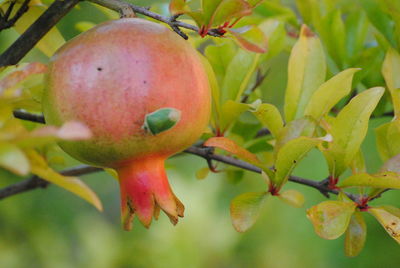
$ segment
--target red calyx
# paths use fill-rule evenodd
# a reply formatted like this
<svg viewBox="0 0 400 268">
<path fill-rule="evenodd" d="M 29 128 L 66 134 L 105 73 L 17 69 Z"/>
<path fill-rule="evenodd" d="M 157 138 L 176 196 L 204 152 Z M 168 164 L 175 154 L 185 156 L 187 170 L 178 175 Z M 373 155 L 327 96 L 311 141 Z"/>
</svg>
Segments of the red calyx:
<svg viewBox="0 0 400 268">
<path fill-rule="evenodd" d="M 121 197 L 121 219 L 125 230 L 130 230 L 132 226 L 132 221 L 135 214 L 140 221 L 146 228 L 150 227 L 153 216 L 157 220 L 161 208 L 166 213 L 170 220 L 175 225 L 178 221 L 178 217 L 183 217 L 184 211 L 184 206 L 174 194 L 170 187 L 164 166 L 164 158 L 154 157 L 149 157 L 142 159 L 136 159 L 132 161 L 127 165 L 118 169 Z"/>
</svg>

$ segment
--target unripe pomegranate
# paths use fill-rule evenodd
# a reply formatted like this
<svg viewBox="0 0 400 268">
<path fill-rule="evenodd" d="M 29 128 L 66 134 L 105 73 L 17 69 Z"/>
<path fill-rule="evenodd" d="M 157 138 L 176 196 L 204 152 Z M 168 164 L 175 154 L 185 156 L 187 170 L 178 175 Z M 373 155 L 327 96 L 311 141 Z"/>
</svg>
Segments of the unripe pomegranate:
<svg viewBox="0 0 400 268">
<path fill-rule="evenodd" d="M 187 42 L 167 28 L 156 23 L 136 18 L 126 18 L 101 24 L 69 41 L 51 58 L 47 79 L 47 85 L 43 98 L 43 110 L 47 124 L 61 125 L 66 121 L 77 120 L 86 124 L 92 130 L 93 138 L 85 141 L 63 142 L 59 144 L 67 153 L 83 162 L 97 166 L 114 168 L 119 176 L 122 220 L 125 229 L 129 230 L 135 214 L 145 227 L 149 227 L 153 217 L 157 218 L 161 208 L 175 225 L 179 217 L 183 217 L 184 207 L 171 190 L 164 167 L 164 161 L 173 154 L 181 151 L 196 141 L 204 130 L 208 122 L 210 113 L 210 91 L 208 79 L 197 51 Z"/>
</svg>

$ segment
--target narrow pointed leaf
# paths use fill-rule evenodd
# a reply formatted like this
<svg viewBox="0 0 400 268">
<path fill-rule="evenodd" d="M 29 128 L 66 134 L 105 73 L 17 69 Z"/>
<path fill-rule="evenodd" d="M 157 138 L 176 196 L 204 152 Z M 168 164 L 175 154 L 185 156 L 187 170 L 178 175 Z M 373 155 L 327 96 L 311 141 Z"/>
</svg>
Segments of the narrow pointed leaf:
<svg viewBox="0 0 400 268">
<path fill-rule="evenodd" d="M 239 50 L 229 64 L 226 73 L 223 83 L 222 90 L 222 101 L 223 103 L 227 100 L 239 101 L 244 91 L 246 90 L 250 80 L 257 66 L 259 60 L 260 54 L 253 53 L 243 50 Z"/>
<path fill-rule="evenodd" d="M 279 187 L 285 183 L 288 179 L 293 170 L 297 165 L 302 158 L 313 148 L 317 146 L 322 140 L 312 138 L 304 137 L 299 137 L 288 142 L 279 150 L 276 161 L 275 166 L 276 172 L 275 176 L 273 180 L 275 185 Z"/>
<path fill-rule="evenodd" d="M 400 121 L 396 120 L 391 122 L 384 124 L 375 129 L 376 134 L 376 138 L 377 148 L 381 158 L 385 161 L 400 153 Z"/>
<path fill-rule="evenodd" d="M 262 103 L 264 104 L 259 105 L 255 111 L 253 111 L 253 113 L 258 119 L 264 127 L 265 127 L 271 132 L 274 137 L 278 137 L 278 136 L 284 125 L 282 117 L 279 111 L 274 105 L 266 103 Z"/>
<path fill-rule="evenodd" d="M 352 80 L 355 73 L 361 69 L 352 68 L 344 71 L 336 75 L 326 82 L 321 85 L 314 93 L 311 98 L 305 110 L 305 114 L 313 117 L 318 121 L 330 111 L 341 99 L 349 94 L 351 90 L 352 86 Z"/>
<path fill-rule="evenodd" d="M 288 82 L 285 95 L 285 103 L 284 108 L 286 121 L 288 122 L 300 117 L 303 116 L 305 108 L 313 94 L 324 81 L 326 74 L 326 68 L 324 52 L 320 41 L 308 27 L 303 26 L 301 30 L 299 39 L 293 48 L 289 59 L 288 72 Z"/>
<path fill-rule="evenodd" d="M 384 173 L 380 173 L 371 175 L 367 173 L 361 173 L 355 174 L 341 181 L 338 186 L 342 188 L 351 187 L 357 187 L 359 186 L 364 187 L 383 188 L 387 188 L 400 189 L 400 174 L 395 173 L 391 172 L 386 172 Z"/>
<path fill-rule="evenodd" d="M 400 119 L 400 55 L 394 48 L 389 48 L 386 55 L 384 62 L 382 66 L 382 73 L 385 79 L 386 83 L 391 95 L 396 117 Z"/>
<path fill-rule="evenodd" d="M 383 172 L 387 171 L 388 172 L 394 172 L 399 174 L 400 177 L 400 154 L 399 154 L 395 156 L 386 161 L 382 167 L 381 170 Z"/>
<path fill-rule="evenodd" d="M 330 174 L 339 177 L 347 168 L 359 150 L 360 146 L 366 135 L 368 127 L 369 118 L 378 103 L 384 92 L 384 88 L 376 87 L 365 91 L 359 94 L 350 101 L 341 111 L 332 123 L 331 132 L 333 139 L 328 149 L 323 151 L 328 163 Z"/>
<path fill-rule="evenodd" d="M 224 150 L 228 152 L 233 154 L 239 158 L 250 163 L 257 165 L 261 165 L 261 163 L 259 159 L 258 159 L 256 155 L 241 147 L 232 140 L 229 139 L 224 137 L 215 137 L 208 139 L 204 144 L 204 146 L 212 147 L 216 147 Z"/>
<path fill-rule="evenodd" d="M 321 237 L 325 239 L 335 239 L 341 236 L 346 230 L 349 224 L 351 217 L 355 210 L 356 206 L 354 203 L 343 202 L 339 201 L 325 201 L 321 203 L 310 208 L 307 212 L 307 216 L 313 224 L 315 232 Z"/>
<path fill-rule="evenodd" d="M 223 104 L 221 108 L 220 123 L 220 128 L 222 132 L 226 131 L 229 126 L 235 121 L 237 120 L 239 116 L 250 108 L 248 104 L 237 102 L 230 100 L 228 100 Z"/>
<path fill-rule="evenodd" d="M 1 142 L 0 140 L 0 168 L 3 168 L 8 170 L 18 175 L 26 175 L 28 174 L 30 170 L 30 166 L 29 162 L 27 158 L 21 149 L 20 149 L 15 145 L 11 143 Z"/>
<path fill-rule="evenodd" d="M 391 211 L 389 211 L 383 207 L 378 207 L 374 208 L 371 208 L 368 210 L 380 223 L 392 238 L 396 240 L 399 244 L 400 242 L 400 219 L 399 215 L 392 214 Z"/>
<path fill-rule="evenodd" d="M 31 164 L 31 172 L 41 178 L 59 186 L 71 192 L 85 200 L 94 206 L 99 210 L 102 211 L 102 206 L 101 202 L 95 193 L 85 184 L 77 178 L 73 177 L 66 177 L 56 172 L 49 167 L 46 163 L 42 156 L 41 156 L 36 152 L 32 150 L 28 150 L 27 155 Z"/>
<path fill-rule="evenodd" d="M 268 193 L 262 192 L 248 192 L 250 193 L 245 193 L 238 196 L 233 199 L 230 206 L 230 211 L 231 215 L 232 223 L 236 231 L 240 232 L 244 232 L 251 228 L 257 220 L 259 216 L 264 203 Z"/>
<path fill-rule="evenodd" d="M 53 55 L 58 48 L 62 46 L 65 42 L 65 40 L 61 34 L 55 26 L 36 44 L 37 48 L 42 51 L 45 55 L 49 57 Z M 31 6 L 28 10 L 17 22 L 14 27 L 18 33 L 22 34 L 32 23 L 34 21 L 45 11 L 45 6 Z"/>
<path fill-rule="evenodd" d="M 357 212 L 352 215 L 352 216 L 348 227 L 345 236 L 345 252 L 346 256 L 350 257 L 354 257 L 358 255 L 360 253 L 364 246 L 366 238 L 366 224 L 364 219 L 361 213 Z"/>
<path fill-rule="evenodd" d="M 294 190 L 286 190 L 278 195 L 278 198 L 284 202 L 294 207 L 299 208 L 303 206 L 305 201 L 303 194 L 298 191 Z"/>
<path fill-rule="evenodd" d="M 246 26 L 239 28 L 233 28 L 227 29 L 229 33 L 233 36 L 235 40 L 242 48 L 252 52 L 259 53 L 263 53 L 267 52 L 268 46 L 268 40 L 264 33 L 257 26 L 253 25 L 251 26 Z"/>
<path fill-rule="evenodd" d="M 216 26 L 224 23 L 234 18 L 238 18 L 249 15 L 252 13 L 252 8 L 247 1 L 243 0 L 222 0 L 215 10 L 215 11 L 211 18 L 210 23 L 211 24 Z"/>
</svg>

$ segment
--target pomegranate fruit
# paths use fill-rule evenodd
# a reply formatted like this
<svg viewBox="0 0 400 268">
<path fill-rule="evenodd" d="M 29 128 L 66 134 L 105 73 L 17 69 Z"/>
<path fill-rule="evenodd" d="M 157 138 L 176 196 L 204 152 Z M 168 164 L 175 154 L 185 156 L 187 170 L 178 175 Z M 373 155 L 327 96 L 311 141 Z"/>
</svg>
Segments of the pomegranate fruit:
<svg viewBox="0 0 400 268">
<path fill-rule="evenodd" d="M 181 151 L 196 141 L 204 130 L 209 120 L 210 112 L 210 85 L 200 57 L 195 49 L 187 42 L 167 28 L 157 23 L 135 18 L 126 18 L 101 24 L 67 42 L 50 60 L 46 89 L 43 96 L 43 110 L 47 124 L 60 125 L 67 121 L 76 120 L 83 122 L 92 130 L 93 138 L 85 141 L 61 142 L 60 146 L 70 155 L 83 162 L 97 166 L 114 168 L 119 176 L 122 220 L 124 228 L 129 230 L 135 214 L 144 226 L 149 227 L 153 217 L 157 219 L 161 208 L 175 225 L 179 217 L 183 217 L 184 207 L 171 190 L 164 167 L 164 161 L 173 154 Z"/>
</svg>

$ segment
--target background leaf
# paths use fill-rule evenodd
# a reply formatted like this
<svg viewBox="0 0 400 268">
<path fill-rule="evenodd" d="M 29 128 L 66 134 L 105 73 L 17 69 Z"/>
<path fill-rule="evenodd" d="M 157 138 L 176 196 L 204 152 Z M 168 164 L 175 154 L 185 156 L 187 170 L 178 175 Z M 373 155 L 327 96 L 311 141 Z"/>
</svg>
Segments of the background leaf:
<svg viewBox="0 0 400 268">
<path fill-rule="evenodd" d="M 286 121 L 288 122 L 300 117 L 304 114 L 304 110 L 312 95 L 325 80 L 326 70 L 325 57 L 320 40 L 311 31 L 306 25 L 302 26 L 299 39 L 293 48 L 289 59 L 288 72 L 288 81 L 285 96 L 285 104 L 284 108 Z"/>
<path fill-rule="evenodd" d="M 351 217 L 354 212 L 356 205 L 352 203 L 337 201 L 326 201 L 314 206 L 307 211 L 307 216 L 313 224 L 315 232 L 321 237 L 325 239 L 335 239 L 341 236 L 346 230 L 350 222 Z"/>
<path fill-rule="evenodd" d="M 352 216 L 348 227 L 346 231 L 345 240 L 345 252 L 346 256 L 350 257 L 354 257 L 358 255 L 360 253 L 364 246 L 366 238 L 366 229 L 367 229 L 365 221 L 361 213 L 357 212 L 352 215 Z"/>
<path fill-rule="evenodd" d="M 232 223 L 236 231 L 240 232 L 244 232 L 251 228 L 257 220 L 260 214 L 260 212 L 267 196 L 267 193 L 263 192 L 250 192 L 239 195 L 232 200 L 230 208 Z"/>
</svg>

